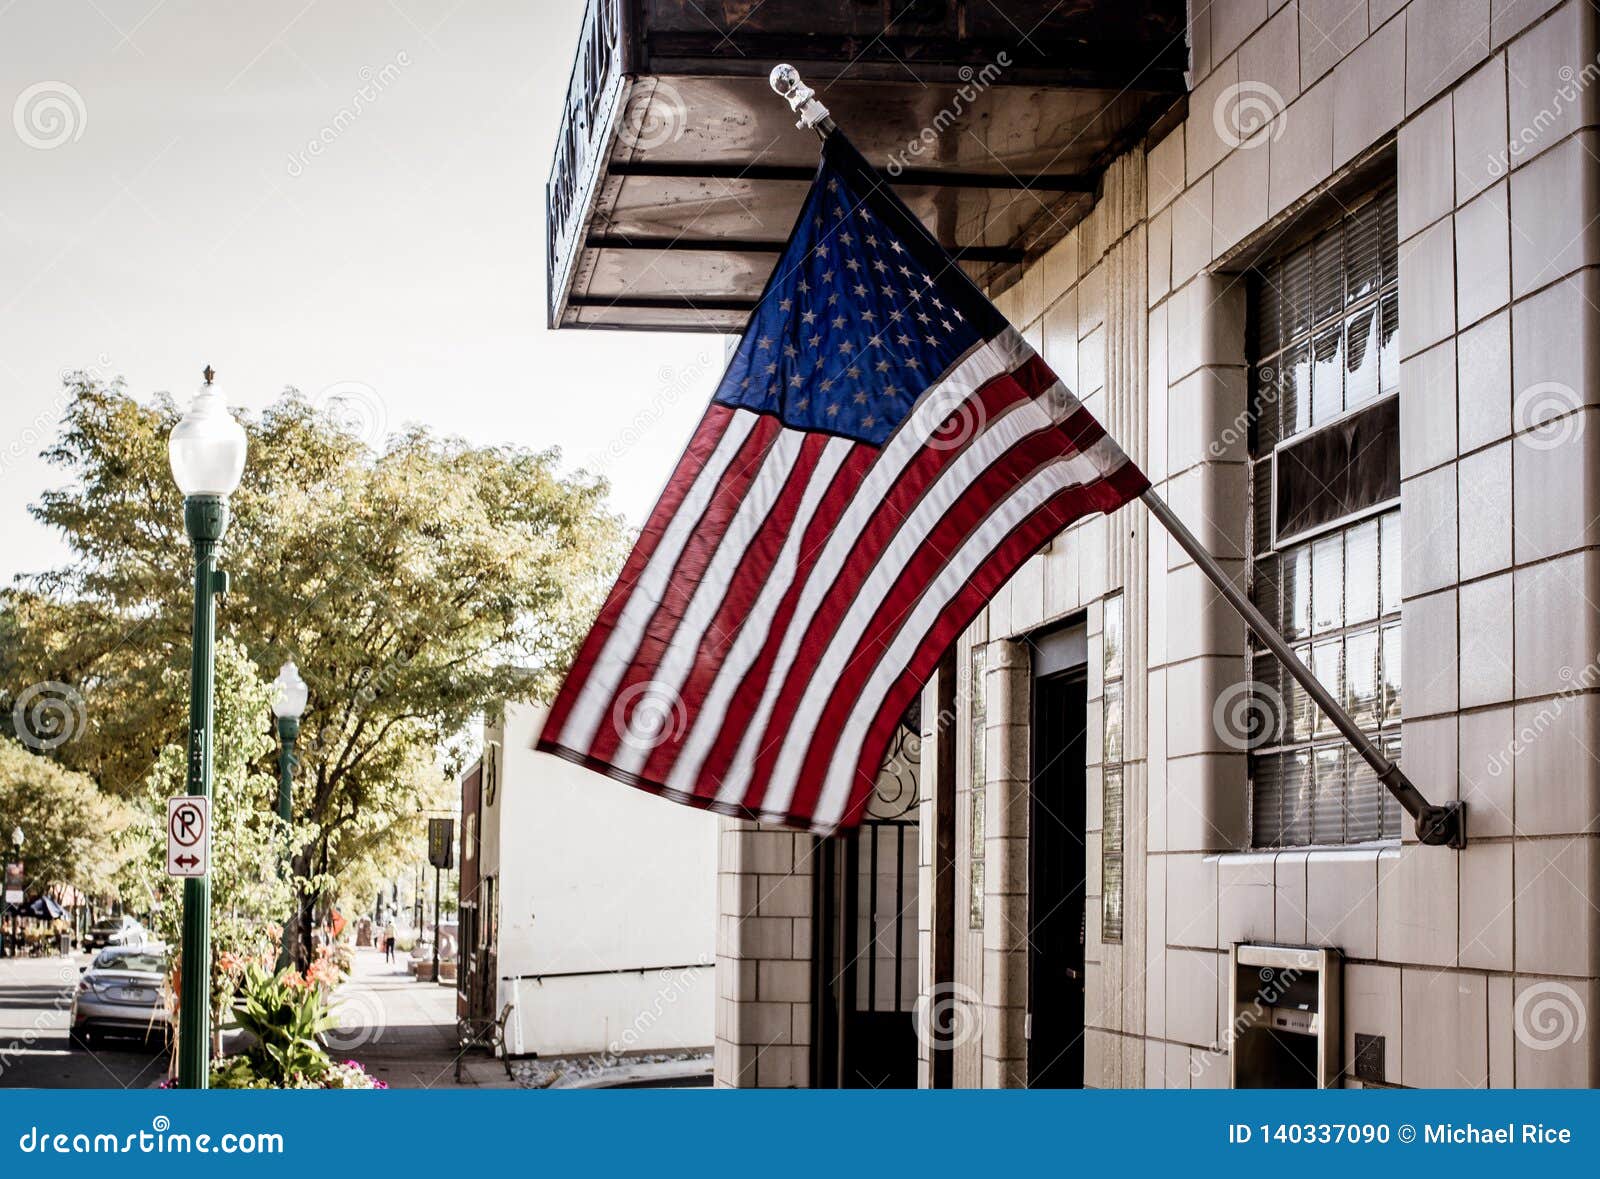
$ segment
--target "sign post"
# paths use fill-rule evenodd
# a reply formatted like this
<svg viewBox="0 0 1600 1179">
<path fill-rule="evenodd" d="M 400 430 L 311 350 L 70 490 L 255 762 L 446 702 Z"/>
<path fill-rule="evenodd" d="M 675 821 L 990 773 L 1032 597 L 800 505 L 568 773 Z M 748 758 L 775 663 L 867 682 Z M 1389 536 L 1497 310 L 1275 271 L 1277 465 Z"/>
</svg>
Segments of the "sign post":
<svg viewBox="0 0 1600 1179">
<path fill-rule="evenodd" d="M 202 878 L 208 874 L 210 834 L 209 812 L 210 798 L 202 795 L 180 795 L 167 799 L 167 838 L 166 871 L 169 876 L 187 878 Z"/>
<path fill-rule="evenodd" d="M 453 818 L 430 818 L 428 828 L 429 850 L 429 862 L 435 869 L 435 899 L 434 912 L 435 920 L 433 964 L 433 979 L 436 984 L 440 982 L 440 949 L 441 945 L 440 910 L 440 891 L 441 871 L 453 867 Z"/>
</svg>

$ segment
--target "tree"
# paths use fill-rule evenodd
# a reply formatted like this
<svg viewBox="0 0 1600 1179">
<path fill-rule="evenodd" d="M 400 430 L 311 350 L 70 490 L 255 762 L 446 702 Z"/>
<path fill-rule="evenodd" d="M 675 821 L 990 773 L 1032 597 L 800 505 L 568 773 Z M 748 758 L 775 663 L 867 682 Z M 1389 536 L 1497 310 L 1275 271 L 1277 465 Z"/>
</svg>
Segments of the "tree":
<svg viewBox="0 0 1600 1179">
<path fill-rule="evenodd" d="M 14 827 L 21 827 L 26 839 L 23 851 L 29 885 L 36 894 L 68 885 L 90 895 L 106 895 L 114 890 L 113 880 L 124 861 L 138 850 L 138 842 L 128 834 L 136 813 L 125 801 L 105 795 L 88 776 L 72 771 L 10 739 L 0 738 L 0 836 L 7 840 Z"/>
<path fill-rule="evenodd" d="M 268 677 L 283 659 L 295 657 L 311 690 L 300 739 L 296 808 L 317 833 L 297 862 L 302 874 L 338 870 L 340 855 L 409 834 L 420 774 L 454 771 L 454 763 L 435 766 L 434 751 L 503 699 L 538 699 L 551 695 L 626 551 L 626 529 L 605 506 L 606 485 L 594 477 L 561 474 L 559 452 L 476 446 L 413 428 L 390 439 L 380 452 L 290 390 L 247 427 L 251 445 L 243 483 L 234 496 L 222 564 L 234 578 L 218 624 Z M 164 749 L 184 736 L 189 649 L 190 571 L 180 497 L 169 475 L 165 440 L 180 413 L 168 397 L 143 406 L 122 388 L 73 373 L 62 435 L 44 454 L 72 477 L 33 508 L 36 518 L 63 533 L 74 555 L 66 566 L 21 581 L 0 601 L 0 674 L 5 718 L 18 694 L 43 681 L 66 684 L 84 697 L 87 724 L 54 754 L 119 795 L 136 790 Z"/>
<path fill-rule="evenodd" d="M 239 645 L 225 638 L 218 643 L 215 682 L 210 858 L 213 1027 L 217 1027 L 240 971 L 250 962 L 270 966 L 275 959 L 284 921 L 291 911 L 296 889 L 288 874 L 290 846 L 309 841 L 316 833 L 305 824 L 292 833 L 271 804 L 277 791 L 276 778 L 258 768 L 273 744 L 260 720 L 270 705 L 270 690 Z M 121 878 L 123 892 L 149 901 L 153 932 L 175 950 L 181 945 L 183 880 L 166 875 L 165 840 L 167 798 L 187 792 L 187 741 L 181 740 L 164 747 L 136 793 L 141 854 L 128 859 Z M 187 689 L 187 673 L 168 673 Z M 175 958 L 176 970 L 186 968 Z"/>
</svg>

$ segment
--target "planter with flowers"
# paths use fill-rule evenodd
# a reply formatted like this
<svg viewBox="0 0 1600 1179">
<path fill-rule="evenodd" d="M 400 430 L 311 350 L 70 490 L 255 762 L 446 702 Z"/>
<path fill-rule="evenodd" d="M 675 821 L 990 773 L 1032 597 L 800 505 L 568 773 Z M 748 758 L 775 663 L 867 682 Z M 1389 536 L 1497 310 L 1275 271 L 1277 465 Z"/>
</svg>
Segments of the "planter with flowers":
<svg viewBox="0 0 1600 1179">
<path fill-rule="evenodd" d="M 243 967 L 230 1028 L 247 1031 L 254 1041 L 246 1050 L 213 1061 L 210 1079 L 211 1088 L 300 1089 L 379 1089 L 388 1087 L 353 1060 L 338 1062 L 329 1056 L 321 1037 L 337 1023 L 328 1003 L 328 993 L 339 974 L 330 961 L 320 972 L 315 962 L 304 977 L 288 967 L 273 974 L 252 963 Z"/>
</svg>

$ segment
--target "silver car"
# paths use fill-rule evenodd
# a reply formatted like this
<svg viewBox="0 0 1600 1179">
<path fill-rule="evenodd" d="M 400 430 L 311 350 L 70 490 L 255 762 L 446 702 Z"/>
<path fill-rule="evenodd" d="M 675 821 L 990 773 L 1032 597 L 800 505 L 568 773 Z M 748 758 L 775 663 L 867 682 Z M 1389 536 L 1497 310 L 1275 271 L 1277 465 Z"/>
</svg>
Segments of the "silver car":
<svg viewBox="0 0 1600 1179">
<path fill-rule="evenodd" d="M 89 1047 L 104 1034 L 166 1040 L 172 1023 L 162 991 L 169 967 L 166 949 L 158 947 L 112 947 L 101 951 L 82 972 L 71 1006 L 71 1040 L 74 1047 Z"/>
<path fill-rule="evenodd" d="M 84 949 L 94 950 L 114 946 L 143 947 L 149 939 L 148 930 L 139 922 L 130 916 L 123 915 L 104 919 L 92 926 L 84 937 Z"/>
</svg>

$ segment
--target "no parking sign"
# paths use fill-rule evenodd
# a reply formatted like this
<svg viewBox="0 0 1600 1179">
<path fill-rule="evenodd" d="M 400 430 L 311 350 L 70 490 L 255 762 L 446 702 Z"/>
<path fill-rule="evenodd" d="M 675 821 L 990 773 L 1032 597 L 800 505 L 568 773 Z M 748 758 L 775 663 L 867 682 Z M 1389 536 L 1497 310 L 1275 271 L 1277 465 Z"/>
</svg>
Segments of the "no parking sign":
<svg viewBox="0 0 1600 1179">
<path fill-rule="evenodd" d="M 167 874 L 176 877 L 201 877 L 207 874 L 209 867 L 209 797 L 182 795 L 169 798 L 167 806 Z"/>
</svg>

